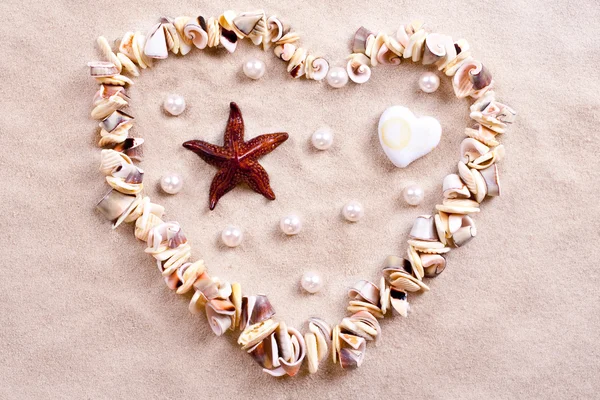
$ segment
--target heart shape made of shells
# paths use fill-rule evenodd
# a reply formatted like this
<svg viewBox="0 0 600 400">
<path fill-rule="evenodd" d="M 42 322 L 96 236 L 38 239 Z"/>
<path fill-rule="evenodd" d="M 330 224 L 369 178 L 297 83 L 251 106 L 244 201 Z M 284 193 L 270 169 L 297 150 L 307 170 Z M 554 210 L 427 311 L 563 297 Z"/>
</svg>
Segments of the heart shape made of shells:
<svg viewBox="0 0 600 400">
<path fill-rule="evenodd" d="M 390 256 L 386 258 L 379 282 L 358 281 L 349 292 L 349 315 L 333 326 L 318 318 L 310 318 L 304 333 L 276 319 L 273 307 L 265 295 L 242 295 L 241 284 L 210 277 L 203 259 L 192 261 L 192 250 L 178 222 L 163 222 L 164 208 L 143 194 L 143 172 L 135 163 L 141 161 L 143 139 L 129 136 L 135 119 L 123 110 L 130 103 L 127 88 L 140 73 L 171 54 L 184 56 L 194 49 L 224 49 L 232 54 L 241 40 L 247 39 L 264 50 L 274 47 L 274 54 L 288 64 L 287 69 L 292 77 L 318 81 L 326 77 L 330 68 L 328 60 L 311 54 L 299 44 L 300 36 L 278 17 L 268 16 L 262 11 L 238 13 L 230 10 L 217 17 L 193 17 L 163 18 L 146 33 L 128 32 L 113 45 L 102 36 L 97 41 L 105 60 L 89 63 L 91 75 L 100 86 L 93 100 L 92 118 L 100 121 L 100 170 L 111 188 L 96 207 L 116 227 L 124 223 L 133 223 L 135 237 L 147 244 L 145 252 L 152 256 L 168 288 L 180 294 L 192 293 L 188 309 L 194 314 L 204 312 L 214 333 L 221 336 L 228 331 L 241 330 L 237 343 L 268 373 L 274 376 L 295 376 L 305 363 L 310 373 L 315 373 L 328 356 L 345 369 L 358 368 L 364 360 L 367 342 L 375 340 L 381 335 L 380 319 L 395 313 L 406 317 L 409 311 L 408 294 L 430 291 L 424 280 L 438 276 L 446 268 L 446 256 L 451 249 L 465 246 L 477 233 L 472 215 L 480 211 L 480 205 L 487 197 L 500 195 L 498 162 L 504 157 L 504 148 L 497 139 L 515 119 L 516 113 L 509 107 L 497 101 L 490 72 L 472 56 L 468 42 L 463 39 L 455 41 L 450 36 L 429 32 L 420 20 L 401 26 L 395 34 L 376 33 L 362 27 L 356 32 L 346 70 L 350 79 L 358 85 L 369 81 L 372 67 L 379 65 L 397 66 L 405 59 L 434 67 L 451 78 L 456 97 L 476 99 L 469 109 L 474 125 L 465 129 L 466 137 L 461 145 L 457 173 L 446 176 L 443 182 L 443 200 L 433 215 L 418 216 L 409 235 L 406 257 Z M 441 129 L 427 120 L 421 125 L 403 109 L 394 109 L 380 128 L 380 137 L 389 157 L 401 166 L 412 161 L 396 151 L 412 145 L 411 133 L 424 129 L 427 133 L 426 147 L 438 142 Z"/>
</svg>

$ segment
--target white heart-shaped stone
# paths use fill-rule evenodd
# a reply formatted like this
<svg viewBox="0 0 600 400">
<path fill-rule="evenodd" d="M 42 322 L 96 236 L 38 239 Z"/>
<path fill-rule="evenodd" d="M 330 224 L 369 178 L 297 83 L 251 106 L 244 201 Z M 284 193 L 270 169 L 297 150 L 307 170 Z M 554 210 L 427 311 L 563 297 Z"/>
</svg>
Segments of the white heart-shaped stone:
<svg viewBox="0 0 600 400">
<path fill-rule="evenodd" d="M 404 168 L 417 159 L 422 157 L 432 151 L 439 143 L 441 137 L 442 129 L 440 124 L 435 118 L 427 116 L 417 118 L 408 108 L 401 106 L 394 106 L 385 110 L 380 119 L 378 128 L 380 143 L 385 153 L 396 167 Z"/>
</svg>

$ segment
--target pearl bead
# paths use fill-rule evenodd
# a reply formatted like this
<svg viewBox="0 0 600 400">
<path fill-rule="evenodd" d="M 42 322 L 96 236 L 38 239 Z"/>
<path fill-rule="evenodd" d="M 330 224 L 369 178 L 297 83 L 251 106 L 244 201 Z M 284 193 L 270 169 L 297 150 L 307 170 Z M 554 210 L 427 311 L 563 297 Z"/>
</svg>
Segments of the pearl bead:
<svg viewBox="0 0 600 400">
<path fill-rule="evenodd" d="M 414 206 L 418 205 L 423 201 L 424 197 L 424 190 L 418 185 L 414 184 L 406 187 L 403 191 L 403 196 L 406 202 L 410 205 Z"/>
<path fill-rule="evenodd" d="M 224 244 L 229 247 L 236 247 L 240 245 L 243 239 L 243 232 L 238 228 L 234 226 L 228 226 L 223 230 L 221 235 L 221 239 Z"/>
<path fill-rule="evenodd" d="M 302 229 L 302 223 L 299 217 L 295 215 L 290 215 L 283 217 L 280 221 L 280 230 L 287 235 L 295 235 L 299 233 Z"/>
<path fill-rule="evenodd" d="M 327 81 L 330 86 L 334 88 L 341 88 L 345 86 L 348 82 L 349 78 L 347 73 L 345 69 L 341 67 L 334 67 L 329 70 L 327 77 Z"/>
<path fill-rule="evenodd" d="M 174 116 L 177 116 L 183 113 L 186 107 L 186 103 L 184 98 L 182 96 L 174 94 L 170 94 L 165 100 L 163 104 L 164 109 L 170 114 Z"/>
<path fill-rule="evenodd" d="M 361 204 L 357 201 L 350 201 L 343 207 L 342 212 L 343 217 L 347 220 L 351 222 L 356 222 L 360 220 L 364 215 L 364 210 Z"/>
<path fill-rule="evenodd" d="M 266 67 L 264 62 L 255 58 L 248 59 L 243 65 L 243 72 L 248 78 L 256 80 L 261 78 L 266 72 Z"/>
<path fill-rule="evenodd" d="M 160 184 L 161 189 L 165 192 L 169 194 L 176 194 L 182 189 L 183 183 L 182 179 L 180 175 L 175 173 L 170 173 L 161 177 Z"/>
<path fill-rule="evenodd" d="M 327 150 L 332 146 L 333 142 L 334 136 L 331 130 L 327 126 L 319 129 L 312 134 L 311 141 L 314 147 L 319 150 Z"/>
<path fill-rule="evenodd" d="M 424 72 L 419 79 L 419 86 L 422 91 L 426 93 L 433 93 L 439 88 L 440 84 L 440 79 L 436 73 L 430 72 Z"/>
<path fill-rule="evenodd" d="M 307 272 L 302 276 L 301 283 L 302 288 L 308 292 L 312 294 L 316 293 L 322 289 L 323 283 L 321 277 L 318 273 L 310 271 L 312 272 Z"/>
</svg>

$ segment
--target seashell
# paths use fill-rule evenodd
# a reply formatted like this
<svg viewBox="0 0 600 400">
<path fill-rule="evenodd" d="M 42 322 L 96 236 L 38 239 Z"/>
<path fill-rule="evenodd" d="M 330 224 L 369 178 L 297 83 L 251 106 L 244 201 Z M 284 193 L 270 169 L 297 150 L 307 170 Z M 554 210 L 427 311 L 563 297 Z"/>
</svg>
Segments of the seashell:
<svg viewBox="0 0 600 400">
<path fill-rule="evenodd" d="M 470 216 L 464 215 L 449 215 L 449 228 L 451 235 L 453 244 L 455 247 L 459 247 L 463 246 L 476 236 L 476 229 L 475 224 L 473 220 Z"/>
<path fill-rule="evenodd" d="M 219 15 L 218 21 L 222 28 L 229 31 L 233 31 L 233 21 L 236 17 L 237 15 L 235 11 L 231 10 L 226 10 L 220 17 Z"/>
<path fill-rule="evenodd" d="M 182 41 L 179 36 L 177 30 L 174 25 L 174 21 L 170 18 L 164 17 L 160 19 L 165 33 L 165 37 L 167 45 L 167 49 L 174 54 L 178 54 L 180 50 L 180 45 Z"/>
<path fill-rule="evenodd" d="M 134 83 L 132 80 L 127 77 L 123 75 L 112 75 L 114 76 L 106 77 L 99 77 L 95 78 L 96 80 L 99 84 L 116 85 L 120 86 L 133 85 Z"/>
<path fill-rule="evenodd" d="M 306 357 L 309 371 L 310 374 L 314 374 L 318 371 L 319 361 L 317 351 L 318 353 L 317 341 L 315 333 L 305 333 L 304 337 L 307 349 L 306 353 Z"/>
<path fill-rule="evenodd" d="M 110 175 L 116 168 L 124 163 L 133 164 L 132 160 L 126 155 L 122 153 L 110 149 L 106 149 L 101 151 L 101 156 L 100 171 L 106 175 Z"/>
<path fill-rule="evenodd" d="M 167 249 L 174 249 L 187 242 L 186 238 L 177 222 L 165 222 L 153 228 L 149 233 L 147 241 L 147 248 L 144 252 L 152 254 L 161 252 Z"/>
<path fill-rule="evenodd" d="M 387 39 L 387 35 L 384 35 L 382 40 L 384 41 L 379 48 L 373 60 L 376 60 L 377 64 L 392 65 L 400 65 L 402 58 L 395 52 L 391 50 L 385 42 Z"/>
<path fill-rule="evenodd" d="M 415 62 L 420 61 L 423 54 L 424 49 L 425 45 L 425 41 L 427 37 L 427 32 L 425 32 L 425 29 L 420 29 L 411 34 L 408 39 L 408 43 L 404 44 L 402 40 L 398 39 L 398 40 L 404 47 L 404 51 L 403 58 L 411 58 Z"/>
<path fill-rule="evenodd" d="M 180 280 L 183 284 L 177 290 L 176 294 L 182 294 L 186 293 L 193 288 L 193 285 L 198 278 L 205 272 L 206 268 L 203 260 L 199 260 L 194 263 L 187 263 L 189 264 L 182 274 L 182 278 Z"/>
<path fill-rule="evenodd" d="M 268 319 L 246 327 L 240 335 L 237 343 L 241 345 L 243 350 L 247 350 L 252 348 L 274 332 L 280 324 L 271 319 Z"/>
<path fill-rule="evenodd" d="M 448 213 L 440 212 L 434 216 L 435 223 L 437 232 L 440 240 L 444 245 L 448 245 L 448 240 L 450 237 L 448 226 Z"/>
<path fill-rule="evenodd" d="M 437 233 L 434 226 L 434 218 L 430 215 L 419 215 L 416 219 L 410 232 L 409 238 L 423 241 L 434 242 L 438 241 Z"/>
<path fill-rule="evenodd" d="M 272 335 L 278 339 L 277 342 L 280 356 L 277 363 L 273 363 L 280 365 L 274 369 L 263 369 L 263 371 L 273 376 L 278 377 L 286 375 L 290 376 L 294 376 L 299 372 L 302 362 L 306 355 L 306 344 L 304 338 L 299 331 L 293 328 L 287 328 L 280 333 Z M 285 359 L 281 354 L 282 343 L 281 338 L 289 342 L 291 354 L 289 359 Z"/>
<path fill-rule="evenodd" d="M 461 142 L 460 149 L 461 161 L 466 164 L 468 164 L 476 159 L 481 156 L 489 152 L 489 147 L 475 139 L 470 138 L 466 138 Z"/>
<path fill-rule="evenodd" d="M 296 42 L 300 39 L 300 35 L 298 33 L 294 32 L 288 32 L 282 37 L 277 41 L 275 43 L 278 45 L 287 44 L 291 44 Z"/>
<path fill-rule="evenodd" d="M 138 68 L 129 57 L 122 53 L 118 53 L 117 56 L 122 65 L 124 70 L 129 73 L 135 77 L 139 77 L 140 73 Z"/>
<path fill-rule="evenodd" d="M 454 76 L 452 81 L 455 94 L 459 98 L 463 98 L 470 96 L 478 98 L 483 92 L 491 87 L 493 82 L 491 74 L 487 70 L 481 62 L 473 60 L 472 61 L 466 62 L 460 67 Z"/>
<path fill-rule="evenodd" d="M 131 48 L 133 52 L 134 58 L 131 60 L 135 61 L 140 68 L 145 69 L 151 66 L 152 59 L 147 57 L 144 53 L 144 49 L 146 41 L 146 36 L 140 33 L 141 32 L 136 32 L 133 37 L 131 45 Z"/>
<path fill-rule="evenodd" d="M 416 292 L 422 290 L 429 291 L 429 287 L 415 277 L 412 265 L 410 261 L 396 256 L 388 256 L 384 263 L 383 275 L 387 282 L 389 283 L 390 287 L 405 291 Z"/>
<path fill-rule="evenodd" d="M 487 128 L 497 133 L 504 133 L 506 130 L 509 124 L 513 123 L 516 118 L 516 112 L 511 108 L 495 100 L 495 94 L 493 91 L 489 91 L 470 107 L 471 112 L 470 117 Z"/>
<path fill-rule="evenodd" d="M 200 16 L 201 17 L 195 18 L 190 20 L 184 25 L 182 38 L 184 42 L 191 43 L 198 49 L 204 49 L 208 44 L 208 39 L 207 26 L 206 22 L 204 18 Z"/>
<path fill-rule="evenodd" d="M 471 170 L 466 165 L 466 164 L 459 160 L 458 165 L 458 169 L 459 175 L 471 193 L 477 195 L 477 188 L 476 183 L 472 175 Z"/>
<path fill-rule="evenodd" d="M 305 70 L 304 63 L 306 59 L 307 55 L 307 50 L 303 48 L 297 48 L 292 57 L 290 58 L 287 70 L 292 76 L 292 77 L 297 78 L 305 74 Z"/>
<path fill-rule="evenodd" d="M 265 15 L 264 11 L 256 11 L 254 12 L 248 12 L 242 13 L 237 16 L 233 19 L 233 28 L 241 39 L 254 33 L 259 33 L 262 35 L 267 31 Z"/>
<path fill-rule="evenodd" d="M 274 334 L 276 338 L 279 357 L 289 362 L 293 359 L 293 349 L 291 340 L 289 335 L 287 326 L 284 322 L 280 322 L 280 323 Z"/>
<path fill-rule="evenodd" d="M 425 41 L 423 58 L 422 63 L 425 65 L 430 65 L 441 61 L 445 63 L 446 57 L 453 59 L 456 57 L 456 52 L 451 37 L 437 33 L 432 33 L 427 36 Z"/>
<path fill-rule="evenodd" d="M 368 281 L 364 280 L 360 280 L 349 290 L 348 294 L 350 298 L 354 300 L 365 301 L 372 304 L 377 306 L 379 303 L 379 299 L 380 295 L 379 288 L 374 284 Z"/>
<path fill-rule="evenodd" d="M 435 118 L 427 116 L 417 118 L 408 108 L 400 106 L 394 106 L 385 110 L 380 119 L 378 129 L 380 143 L 384 151 L 393 164 L 400 168 L 404 168 L 414 161 L 424 156 L 433 150 L 439 143 L 442 132 L 441 126 Z"/>
<path fill-rule="evenodd" d="M 126 139 L 117 144 L 113 148 L 114 150 L 125 154 L 135 161 L 141 161 L 143 157 L 143 151 L 141 147 L 145 140 L 141 138 L 126 138 Z"/>
<path fill-rule="evenodd" d="M 454 76 L 456 72 L 464 63 L 472 60 L 470 50 L 470 46 L 465 39 L 461 39 L 454 43 L 454 48 L 456 52 L 456 57 L 446 63 L 440 63 L 437 68 L 448 76 Z"/>
<path fill-rule="evenodd" d="M 277 346 L 275 338 L 273 335 L 271 335 L 248 350 L 248 354 L 263 368 L 273 368 L 273 360 L 277 360 Z"/>
<path fill-rule="evenodd" d="M 345 333 L 349 333 L 363 338 L 368 341 L 376 340 L 381 335 L 381 328 L 379 323 L 375 317 L 370 313 L 366 311 L 360 311 L 349 317 L 344 318 L 340 324 L 340 330 Z"/>
<path fill-rule="evenodd" d="M 168 57 L 168 53 L 167 40 L 165 34 L 165 30 L 162 23 L 158 23 L 152 27 L 146 38 L 144 49 L 144 53 L 148 58 L 165 59 Z"/>
<path fill-rule="evenodd" d="M 173 25 L 177 34 L 179 38 L 179 51 L 182 56 L 187 55 L 193 48 L 194 44 L 190 38 L 186 36 L 185 31 L 185 27 L 188 22 L 192 21 L 192 18 L 187 16 L 176 17 L 173 23 Z"/>
<path fill-rule="evenodd" d="M 191 247 L 188 243 L 184 243 L 175 248 L 169 248 L 166 243 L 162 243 L 156 248 L 149 247 L 145 249 L 145 252 L 151 255 L 156 259 L 157 265 L 163 276 L 167 276 L 174 273 L 183 265 L 188 261 L 191 256 Z M 146 242 L 150 238 L 152 233 L 155 228 L 160 227 L 165 223 L 161 221 L 152 221 L 155 222 L 148 230 L 146 237 Z M 135 222 L 137 227 L 137 222 L 142 219 Z"/>
<path fill-rule="evenodd" d="M 367 302 L 356 300 L 351 300 L 346 310 L 353 313 L 361 311 L 365 311 L 370 313 L 378 318 L 383 318 L 383 314 L 378 306 Z"/>
<path fill-rule="evenodd" d="M 466 186 L 457 174 L 449 174 L 444 178 L 443 183 L 443 194 L 444 198 L 456 199 L 457 198 L 469 198 L 471 194 Z"/>
<path fill-rule="evenodd" d="M 407 299 L 407 294 L 405 291 L 399 290 L 395 288 L 391 288 L 390 295 L 390 299 L 391 305 L 395 311 L 399 313 L 402 317 L 407 317 L 410 309 L 410 306 Z"/>
<path fill-rule="evenodd" d="M 99 126 L 106 131 L 114 134 L 118 130 L 126 129 L 125 128 L 129 129 L 133 123 L 132 120 L 135 119 L 131 116 L 121 111 L 117 110 L 102 120 Z"/>
<path fill-rule="evenodd" d="M 253 325 L 270 318 L 275 314 L 275 311 L 271 305 L 267 297 L 263 295 L 259 295 L 255 296 L 244 296 L 242 299 L 240 327 L 240 330 L 244 330 L 247 326 Z"/>
<path fill-rule="evenodd" d="M 128 105 L 128 102 L 118 95 L 114 95 L 107 99 L 104 99 L 98 102 L 98 103 L 94 108 L 91 113 L 91 118 L 98 120 L 103 120 L 117 110 Z"/>
<path fill-rule="evenodd" d="M 95 77 L 110 77 L 119 74 L 120 71 L 118 69 L 112 62 L 94 61 L 87 64 L 90 69 L 90 76 Z"/>
<path fill-rule="evenodd" d="M 99 90 L 95 94 L 93 100 L 93 104 L 95 105 L 99 104 L 102 100 L 107 99 L 111 97 L 116 95 L 127 101 L 131 98 L 127 95 L 127 91 L 125 87 L 121 86 L 107 85 L 101 84 Z"/>
<path fill-rule="evenodd" d="M 237 36 L 234 31 L 227 30 L 223 28 L 221 31 L 220 42 L 223 47 L 230 53 L 234 52 L 237 46 L 238 37 Z"/>
<path fill-rule="evenodd" d="M 126 32 L 120 42 L 118 50 L 121 53 L 125 55 L 133 61 L 135 61 L 136 57 L 133 49 L 134 41 L 134 32 Z"/>
<path fill-rule="evenodd" d="M 385 45 L 385 33 L 379 32 L 375 38 L 369 42 L 369 46 L 366 50 L 366 55 L 370 60 L 371 66 L 377 66 L 379 63 L 377 58 L 381 47 Z"/>
<path fill-rule="evenodd" d="M 436 205 L 436 209 L 450 214 L 468 214 L 476 213 L 480 212 L 479 205 L 476 201 L 465 199 L 444 199 L 443 204 L 441 205 Z"/>
<path fill-rule="evenodd" d="M 475 201 L 481 203 L 485 198 L 487 194 L 487 189 L 485 181 L 479 171 L 475 169 L 471 169 L 470 172 L 473 179 L 475 183 L 476 187 Z"/>
<path fill-rule="evenodd" d="M 112 172 L 112 177 L 123 179 L 125 183 L 130 183 L 134 184 L 141 183 L 143 179 L 144 172 L 140 168 L 135 166 L 131 164 L 123 163 L 115 168 Z"/>
<path fill-rule="evenodd" d="M 419 20 L 415 20 L 408 25 L 402 25 L 399 29 L 397 33 L 397 38 L 400 43 L 405 47 L 407 47 L 411 36 L 416 32 L 422 29 L 424 24 Z"/>
<path fill-rule="evenodd" d="M 499 145 L 499 142 L 494 138 L 498 133 L 482 125 L 477 124 L 474 128 L 466 128 L 465 131 L 466 136 L 470 137 L 479 141 L 490 147 L 494 147 Z"/>
<path fill-rule="evenodd" d="M 488 168 L 492 165 L 502 161 L 505 155 L 505 149 L 503 145 L 499 145 L 487 153 L 482 155 L 466 165 L 471 168 L 479 170 Z"/>
<path fill-rule="evenodd" d="M 424 272 L 419 255 L 416 249 L 411 245 L 408 246 L 407 253 L 408 258 L 413 268 L 413 272 L 415 277 L 420 281 L 424 277 Z"/>
<path fill-rule="evenodd" d="M 489 196 L 500 196 L 501 192 L 498 168 L 496 164 L 495 164 L 490 167 L 485 169 L 479 170 L 480 173 L 484 180 L 486 184 L 487 194 Z"/>
<path fill-rule="evenodd" d="M 108 62 L 114 64 L 117 70 L 117 74 L 122 72 L 122 66 L 120 61 L 112 50 L 112 48 L 106 38 L 100 35 L 97 40 L 98 47 L 106 58 Z"/>
<path fill-rule="evenodd" d="M 423 266 L 425 273 L 425 277 L 429 278 L 433 278 L 437 276 L 443 272 L 446 266 L 446 259 L 442 255 L 438 254 L 421 254 L 421 262 Z"/>
<path fill-rule="evenodd" d="M 399 57 L 398 61 L 401 62 L 401 57 L 403 57 L 404 49 L 404 47 L 394 38 L 388 35 L 386 35 L 385 40 L 385 44 L 389 50 L 395 54 Z"/>
<path fill-rule="evenodd" d="M 369 37 L 375 37 L 375 34 L 366 28 L 362 26 L 356 31 L 353 39 L 352 48 L 352 53 L 366 53 L 367 45 L 367 41 Z"/>
<path fill-rule="evenodd" d="M 355 53 L 350 56 L 347 65 L 347 72 L 350 79 L 354 82 L 360 84 L 367 82 L 371 76 L 371 70 L 368 64 L 370 61 L 368 57 L 363 54 Z"/>
<path fill-rule="evenodd" d="M 136 194 L 140 193 L 143 189 L 143 183 L 139 182 L 128 182 L 124 179 L 116 178 L 112 176 L 106 176 L 106 181 L 112 188 L 121 192 L 125 194 Z"/>
<path fill-rule="evenodd" d="M 207 47 L 212 48 L 217 47 L 220 43 L 220 34 L 221 29 L 218 22 L 215 18 L 211 17 L 206 20 L 206 30 L 208 38 Z"/>
<path fill-rule="evenodd" d="M 316 58 L 312 56 L 308 56 L 305 63 L 306 67 L 306 77 L 313 80 L 320 81 L 324 79 L 327 75 L 330 67 L 328 62 L 322 58 Z"/>
<path fill-rule="evenodd" d="M 415 240 L 411 240 L 406 241 L 410 246 L 414 247 L 416 251 L 426 253 L 432 253 L 441 254 L 449 252 L 450 248 L 446 247 L 442 242 L 430 242 Z"/>
<path fill-rule="evenodd" d="M 96 204 L 96 209 L 106 217 L 110 221 L 115 221 L 128 210 L 135 199 L 135 196 L 127 195 L 112 189 Z"/>
<path fill-rule="evenodd" d="M 385 278 L 382 276 L 380 280 L 380 286 L 379 284 L 380 292 L 380 306 L 381 312 L 385 315 L 390 308 L 391 305 L 390 300 L 390 288 L 387 284 Z"/>
<path fill-rule="evenodd" d="M 235 313 L 233 321 L 233 325 L 234 329 L 240 325 L 242 308 L 242 298 L 241 285 L 238 283 L 233 283 L 231 286 L 232 292 L 230 298 L 231 301 L 234 305 L 235 309 Z"/>
<path fill-rule="evenodd" d="M 275 47 L 274 52 L 277 57 L 285 61 L 289 61 L 295 53 L 296 51 L 296 46 L 292 44 L 285 44 L 283 45 L 279 45 Z"/>
<path fill-rule="evenodd" d="M 232 328 L 233 319 L 235 318 L 235 307 L 229 300 L 211 299 L 206 305 L 206 315 L 212 330 L 218 336 L 222 336 L 228 329 Z"/>
<path fill-rule="evenodd" d="M 344 369 L 354 369 L 360 367 L 364 359 L 364 353 L 366 349 L 366 343 L 365 339 L 357 336 L 340 332 L 337 336 L 337 341 L 339 345 L 337 348 L 341 367 Z"/>
</svg>

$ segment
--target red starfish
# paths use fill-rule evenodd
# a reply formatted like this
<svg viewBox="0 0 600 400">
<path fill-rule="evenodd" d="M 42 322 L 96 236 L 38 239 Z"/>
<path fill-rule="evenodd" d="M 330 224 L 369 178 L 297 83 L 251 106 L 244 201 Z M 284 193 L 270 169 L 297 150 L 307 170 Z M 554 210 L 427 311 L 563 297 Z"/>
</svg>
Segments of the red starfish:
<svg viewBox="0 0 600 400">
<path fill-rule="evenodd" d="M 230 114 L 224 137 L 224 146 L 219 146 L 198 140 L 193 140 L 183 143 L 184 147 L 194 152 L 203 160 L 209 164 L 219 168 L 212 182 L 210 189 L 210 199 L 209 206 L 212 211 L 220 198 L 241 183 L 246 183 L 250 188 L 271 200 L 275 200 L 275 195 L 270 187 L 268 174 L 257 160 L 275 149 L 289 137 L 287 133 L 277 133 L 261 135 L 248 141 L 244 141 L 244 124 L 240 109 L 235 102 L 230 102 Z"/>
</svg>

